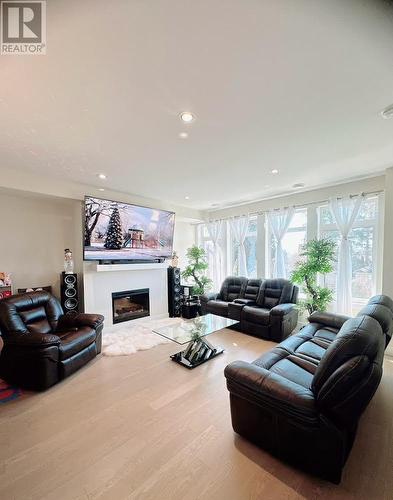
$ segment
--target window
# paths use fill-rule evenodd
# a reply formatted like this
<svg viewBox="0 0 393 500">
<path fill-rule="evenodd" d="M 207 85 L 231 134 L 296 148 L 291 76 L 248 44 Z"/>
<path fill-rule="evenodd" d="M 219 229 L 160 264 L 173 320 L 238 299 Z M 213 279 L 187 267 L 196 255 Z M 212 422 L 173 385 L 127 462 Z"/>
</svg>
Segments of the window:
<svg viewBox="0 0 393 500">
<path fill-rule="evenodd" d="M 369 195 L 363 202 L 357 218 L 349 237 L 351 243 L 352 273 L 353 314 L 357 313 L 370 297 L 375 293 L 379 286 L 380 272 L 378 261 L 381 251 L 378 240 L 378 233 L 380 221 L 380 215 L 381 197 L 377 195 Z M 290 225 L 282 241 L 287 274 L 289 278 L 300 256 L 301 248 L 308 238 L 329 237 L 338 244 L 340 240 L 340 234 L 328 207 L 326 203 L 320 206 L 312 204 L 307 207 L 296 208 Z M 246 260 L 248 275 L 251 278 L 272 276 L 276 255 L 276 243 L 268 222 L 262 223 L 263 219 L 251 215 L 245 242 Z M 232 274 L 239 275 L 239 249 L 234 240 L 230 225 L 227 221 L 223 228 L 222 238 L 220 244 L 222 251 L 222 277 Z M 205 224 L 201 224 L 198 228 L 198 243 L 205 249 L 209 266 L 208 276 L 212 279 L 215 262 L 214 249 Z M 329 287 L 335 292 L 336 284 L 337 262 L 334 271 L 321 279 L 320 284 Z M 332 304 L 333 311 L 336 305 Z"/>
<path fill-rule="evenodd" d="M 248 277 L 251 278 L 257 278 L 257 259 L 256 254 L 257 242 L 257 218 L 258 217 L 254 216 L 249 219 L 248 231 L 244 243 L 246 255 L 246 261 Z M 235 275 L 239 275 L 239 248 L 234 239 L 232 234 L 230 238 L 231 244 L 231 254 L 232 270 L 231 272 Z"/>
<path fill-rule="evenodd" d="M 197 229 L 197 233 L 198 245 L 204 249 L 206 253 L 206 258 L 208 265 L 208 270 L 207 274 L 210 279 L 213 279 L 214 254 L 214 246 L 212 241 L 210 238 L 207 228 L 205 224 L 200 224 Z"/>
<path fill-rule="evenodd" d="M 349 235 L 349 240 L 351 244 L 352 270 L 352 289 L 353 313 L 356 314 L 367 301 L 369 297 L 375 294 L 376 287 L 378 227 L 379 208 L 378 197 L 374 196 L 364 200 L 361 207 L 353 228 Z M 321 237 L 330 237 L 335 243 L 339 244 L 341 237 L 333 218 L 327 205 L 319 207 L 319 232 Z M 331 274 L 327 275 L 323 284 L 335 291 L 336 289 L 337 261 L 336 258 L 335 269 Z"/>
<path fill-rule="evenodd" d="M 219 241 L 219 245 L 221 252 L 219 261 L 221 262 L 219 272 L 215 268 L 217 264 L 215 253 L 215 247 L 210 237 L 206 224 L 200 224 L 197 228 L 197 244 L 205 250 L 207 263 L 208 263 L 207 276 L 213 281 L 215 278 L 221 281 L 212 287 L 216 287 L 221 286 L 221 282 L 227 275 L 226 269 L 227 261 L 226 254 L 227 250 L 227 228 L 228 224 L 224 220 L 221 237 Z"/>
<path fill-rule="evenodd" d="M 295 212 L 287 232 L 282 240 L 282 246 L 285 260 L 287 275 L 289 278 L 299 258 L 302 245 L 306 242 L 307 224 L 307 208 L 297 208 Z M 268 269 L 269 275 L 272 276 L 276 257 L 276 241 L 269 226 L 268 231 L 268 238 L 269 246 L 267 254 L 267 264 L 266 269 Z"/>
</svg>

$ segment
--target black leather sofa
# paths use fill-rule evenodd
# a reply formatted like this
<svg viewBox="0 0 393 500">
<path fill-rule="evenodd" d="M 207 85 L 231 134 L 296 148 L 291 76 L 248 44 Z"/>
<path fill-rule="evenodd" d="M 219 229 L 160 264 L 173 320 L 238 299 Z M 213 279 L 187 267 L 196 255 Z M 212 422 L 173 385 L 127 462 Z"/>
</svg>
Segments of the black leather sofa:
<svg viewBox="0 0 393 500">
<path fill-rule="evenodd" d="M 240 321 L 239 330 L 265 339 L 280 341 L 290 335 L 296 326 L 298 319 L 298 311 L 296 305 L 299 288 L 286 279 L 247 279 L 243 277 L 227 277 L 217 295 L 212 293 L 201 296 L 201 308 L 202 314 L 210 313 L 231 318 Z"/>
<path fill-rule="evenodd" d="M 73 373 L 92 359 L 101 351 L 104 316 L 92 314 L 65 315 L 58 300 L 47 292 L 41 291 L 12 296 L 0 301 L 0 329 L 4 342 L 4 347 L 0 357 L 0 377 L 23 388 L 38 390 L 44 390 Z"/>
<path fill-rule="evenodd" d="M 355 437 L 359 418 L 374 394 L 381 379 L 384 350 L 391 336 L 393 303 L 389 297 L 377 296 L 372 299 L 356 318 L 317 312 L 310 315 L 309 324 L 252 363 L 237 361 L 227 366 L 225 372 L 230 398 L 232 424 L 235 431 L 283 460 L 333 482 L 340 483 L 341 474 Z"/>
</svg>

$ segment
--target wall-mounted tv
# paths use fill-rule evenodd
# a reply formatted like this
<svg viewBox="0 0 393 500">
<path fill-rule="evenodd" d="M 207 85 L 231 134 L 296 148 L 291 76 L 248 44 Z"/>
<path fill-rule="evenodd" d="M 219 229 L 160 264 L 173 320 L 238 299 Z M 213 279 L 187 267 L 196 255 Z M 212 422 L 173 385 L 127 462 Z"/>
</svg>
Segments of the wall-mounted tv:
<svg viewBox="0 0 393 500">
<path fill-rule="evenodd" d="M 84 260 L 115 261 L 153 261 L 170 257 L 173 249 L 173 239 L 175 214 L 171 212 L 87 196 L 86 195 L 84 203 Z"/>
</svg>

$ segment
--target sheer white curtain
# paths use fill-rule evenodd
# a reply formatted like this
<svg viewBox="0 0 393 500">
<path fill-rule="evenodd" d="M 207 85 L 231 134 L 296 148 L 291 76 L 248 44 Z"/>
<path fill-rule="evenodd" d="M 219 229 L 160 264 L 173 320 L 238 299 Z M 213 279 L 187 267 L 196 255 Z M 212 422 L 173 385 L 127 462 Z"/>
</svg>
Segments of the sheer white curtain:
<svg viewBox="0 0 393 500">
<path fill-rule="evenodd" d="M 352 270 L 351 245 L 348 239 L 349 234 L 357 217 L 363 200 L 363 196 L 358 196 L 354 198 L 348 197 L 340 199 L 336 198 L 329 200 L 329 208 L 332 216 L 336 223 L 341 236 L 338 252 L 338 264 L 336 282 L 336 288 L 337 312 L 349 315 L 352 315 Z"/>
<path fill-rule="evenodd" d="M 273 270 L 273 278 L 287 278 L 287 271 L 285 263 L 284 253 L 282 247 L 282 240 L 286 233 L 291 222 L 294 212 L 294 207 L 289 207 L 278 210 L 269 211 L 267 215 L 270 227 L 274 236 L 276 244 L 276 257 Z"/>
<path fill-rule="evenodd" d="M 210 238 L 213 244 L 213 273 L 212 271 L 213 289 L 215 291 L 219 291 L 224 277 L 223 274 L 223 262 L 221 246 L 220 241 L 222 237 L 223 229 L 223 223 L 222 219 L 217 221 L 213 221 L 206 224 L 207 230 Z"/>
<path fill-rule="evenodd" d="M 249 223 L 249 216 L 244 216 L 230 219 L 230 225 L 233 235 L 234 242 L 238 249 L 239 276 L 243 276 L 248 277 L 245 246 L 244 243 L 247 235 Z"/>
</svg>

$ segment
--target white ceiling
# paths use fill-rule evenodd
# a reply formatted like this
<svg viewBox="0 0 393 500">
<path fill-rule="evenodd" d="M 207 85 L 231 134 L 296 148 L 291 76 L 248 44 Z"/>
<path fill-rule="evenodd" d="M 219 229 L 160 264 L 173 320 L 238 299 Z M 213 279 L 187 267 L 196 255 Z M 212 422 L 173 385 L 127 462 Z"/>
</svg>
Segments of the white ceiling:
<svg viewBox="0 0 393 500">
<path fill-rule="evenodd" d="M 372 0 L 235 0 L 48 0 L 47 26 L 48 30 L 47 55 L 40 57 L 0 56 L 0 166 L 51 175 L 201 209 L 291 192 L 293 183 L 305 183 L 308 188 L 376 173 L 393 164 L 393 120 L 383 120 L 378 113 L 393 101 L 393 8 L 389 2 Z M 183 110 L 191 110 L 198 118 L 192 125 L 183 125 L 177 115 Z M 104 171 L 109 179 L 101 182 L 95 175 Z M 177 137 L 182 130 L 189 133 L 188 140 Z M 269 173 L 274 168 L 280 169 L 279 176 Z"/>
</svg>

